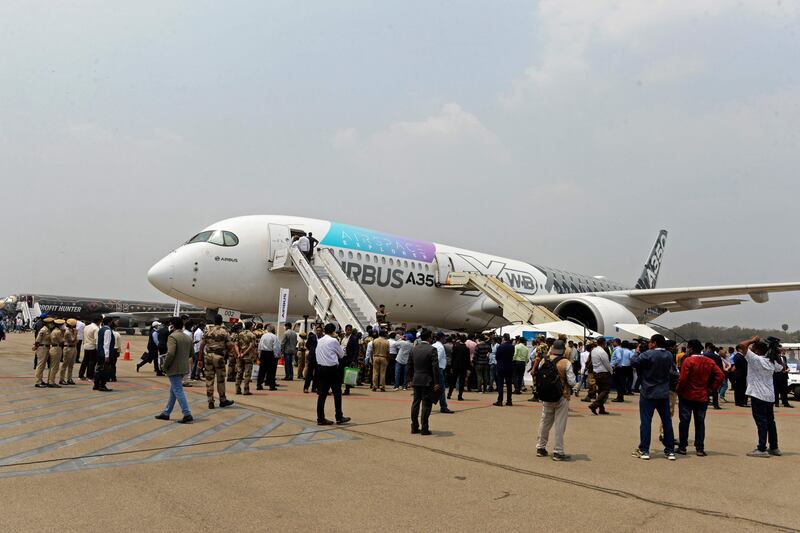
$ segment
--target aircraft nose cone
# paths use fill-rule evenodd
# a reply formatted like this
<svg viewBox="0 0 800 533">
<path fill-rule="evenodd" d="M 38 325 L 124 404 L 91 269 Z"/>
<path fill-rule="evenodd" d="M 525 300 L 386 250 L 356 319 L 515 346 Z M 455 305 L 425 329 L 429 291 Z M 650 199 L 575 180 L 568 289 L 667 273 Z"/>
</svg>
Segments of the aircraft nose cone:
<svg viewBox="0 0 800 533">
<path fill-rule="evenodd" d="M 169 258 L 164 258 L 149 269 L 147 276 L 148 280 L 154 287 L 163 292 L 167 293 L 172 289 L 173 281 L 173 269 L 171 261 Z"/>
</svg>

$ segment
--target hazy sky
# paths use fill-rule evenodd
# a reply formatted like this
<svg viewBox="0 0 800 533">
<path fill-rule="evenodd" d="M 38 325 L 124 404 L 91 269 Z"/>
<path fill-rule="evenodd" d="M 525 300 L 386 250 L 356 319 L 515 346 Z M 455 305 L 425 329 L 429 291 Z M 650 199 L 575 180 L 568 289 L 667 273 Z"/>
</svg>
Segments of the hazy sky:
<svg viewBox="0 0 800 533">
<path fill-rule="evenodd" d="M 163 300 L 145 279 L 148 267 L 201 228 L 217 220 L 242 214 L 273 213 L 313 216 L 505 255 L 634 284 L 660 227 L 671 231 L 660 286 L 799 281 L 800 121 L 800 10 L 796 2 L 755 0 L 478 2 L 460 1 L 337 2 L 255 1 L 213 2 L 41 2 L 5 0 L 0 5 L 0 171 L 3 203 L 0 295 L 24 291 Z M 775 295 L 768 304 L 667 315 L 661 322 L 800 326 L 800 294 Z"/>
</svg>

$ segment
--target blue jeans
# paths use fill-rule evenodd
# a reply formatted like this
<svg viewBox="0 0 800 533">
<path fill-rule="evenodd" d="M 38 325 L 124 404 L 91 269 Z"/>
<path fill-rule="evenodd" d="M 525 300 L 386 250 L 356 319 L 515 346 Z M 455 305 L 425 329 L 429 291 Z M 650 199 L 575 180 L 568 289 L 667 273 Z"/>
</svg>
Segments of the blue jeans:
<svg viewBox="0 0 800 533">
<path fill-rule="evenodd" d="M 724 396 L 728 389 L 728 384 L 727 375 L 723 380 L 719 390 L 719 397 L 724 397 Z"/>
<path fill-rule="evenodd" d="M 285 374 L 284 379 L 293 380 L 294 376 L 293 367 L 293 361 L 294 353 L 283 353 L 284 361 L 284 368 Z"/>
<path fill-rule="evenodd" d="M 489 387 L 492 391 L 496 382 L 496 364 L 490 364 L 489 366 L 490 382 Z"/>
<path fill-rule="evenodd" d="M 169 416 L 173 409 L 176 401 L 176 399 L 180 406 L 184 416 L 189 416 L 191 414 L 187 400 L 185 396 L 182 384 L 183 376 L 181 375 L 173 375 L 168 377 L 170 385 L 168 402 L 162 414 Z"/>
<path fill-rule="evenodd" d="M 440 411 L 444 411 L 448 409 L 446 398 L 445 374 L 445 370 L 440 368 L 439 373 L 440 395 Z"/>
<path fill-rule="evenodd" d="M 407 386 L 406 380 L 407 372 L 407 364 L 402 364 L 396 361 L 395 362 L 395 387 L 404 388 Z"/>
<path fill-rule="evenodd" d="M 669 406 L 669 399 L 647 399 L 642 395 L 640 398 L 640 439 L 639 448 L 642 452 L 649 453 L 651 437 L 651 425 L 654 412 L 657 411 L 664 428 L 664 449 L 665 453 L 674 453 L 674 435 Z"/>
</svg>

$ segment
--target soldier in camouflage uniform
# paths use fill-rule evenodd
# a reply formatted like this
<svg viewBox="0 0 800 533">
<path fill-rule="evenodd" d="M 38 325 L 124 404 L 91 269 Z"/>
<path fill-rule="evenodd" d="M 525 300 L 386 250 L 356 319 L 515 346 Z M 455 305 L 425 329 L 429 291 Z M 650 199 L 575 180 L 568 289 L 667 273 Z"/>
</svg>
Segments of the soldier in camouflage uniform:
<svg viewBox="0 0 800 533">
<path fill-rule="evenodd" d="M 237 366 L 238 358 L 229 353 L 227 360 L 227 382 L 235 382 L 236 380 Z M 244 325 L 239 321 L 231 328 L 231 341 L 233 344 L 238 346 L 238 337 L 241 333 Z"/>
<path fill-rule="evenodd" d="M 214 383 L 216 379 L 218 393 L 220 398 L 220 407 L 226 407 L 235 403 L 226 398 L 225 367 L 225 356 L 230 351 L 238 355 L 238 348 L 232 343 L 230 334 L 222 324 L 222 315 L 216 315 L 213 326 L 209 327 L 204 334 L 200 349 L 200 354 L 206 380 L 207 394 L 210 409 L 214 409 Z"/>
<path fill-rule="evenodd" d="M 555 339 L 546 339 L 545 335 L 540 335 L 536 341 L 536 347 L 534 351 L 534 359 L 531 368 L 531 374 L 534 378 L 531 386 L 532 390 L 532 396 L 527 400 L 533 402 L 538 402 L 538 394 L 536 388 L 535 372 L 542 360 L 548 356 L 550 348 Z"/>
<path fill-rule="evenodd" d="M 35 387 L 40 388 L 48 387 L 43 379 L 44 370 L 48 360 L 48 354 L 50 346 L 50 331 L 53 327 L 53 319 L 48 317 L 43 320 L 42 327 L 38 330 L 35 341 L 34 348 L 36 355 L 36 362 Z"/>
<path fill-rule="evenodd" d="M 251 324 L 246 324 L 243 331 L 238 334 L 237 341 L 239 355 L 236 359 L 236 394 L 242 394 L 242 384 L 244 381 L 244 395 L 251 395 L 249 388 L 253 370 L 253 365 L 257 350 L 257 342 L 256 337 L 251 329 Z"/>
<path fill-rule="evenodd" d="M 72 378 L 72 374 L 77 354 L 77 332 L 76 328 L 77 324 L 77 320 L 73 318 L 66 320 L 67 329 L 64 332 L 63 364 L 61 368 L 59 385 L 76 385 Z"/>
</svg>

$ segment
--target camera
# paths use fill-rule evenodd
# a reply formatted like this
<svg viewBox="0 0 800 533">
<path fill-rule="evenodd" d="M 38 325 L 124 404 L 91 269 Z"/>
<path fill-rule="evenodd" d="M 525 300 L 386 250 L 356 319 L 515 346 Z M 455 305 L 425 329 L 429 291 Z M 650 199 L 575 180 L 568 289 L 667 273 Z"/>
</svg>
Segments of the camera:
<svg viewBox="0 0 800 533">
<path fill-rule="evenodd" d="M 779 353 L 779 349 L 781 345 L 780 339 L 770 336 L 763 340 L 767 345 L 767 350 L 764 356 L 769 359 L 773 363 L 782 361 Z"/>
</svg>

